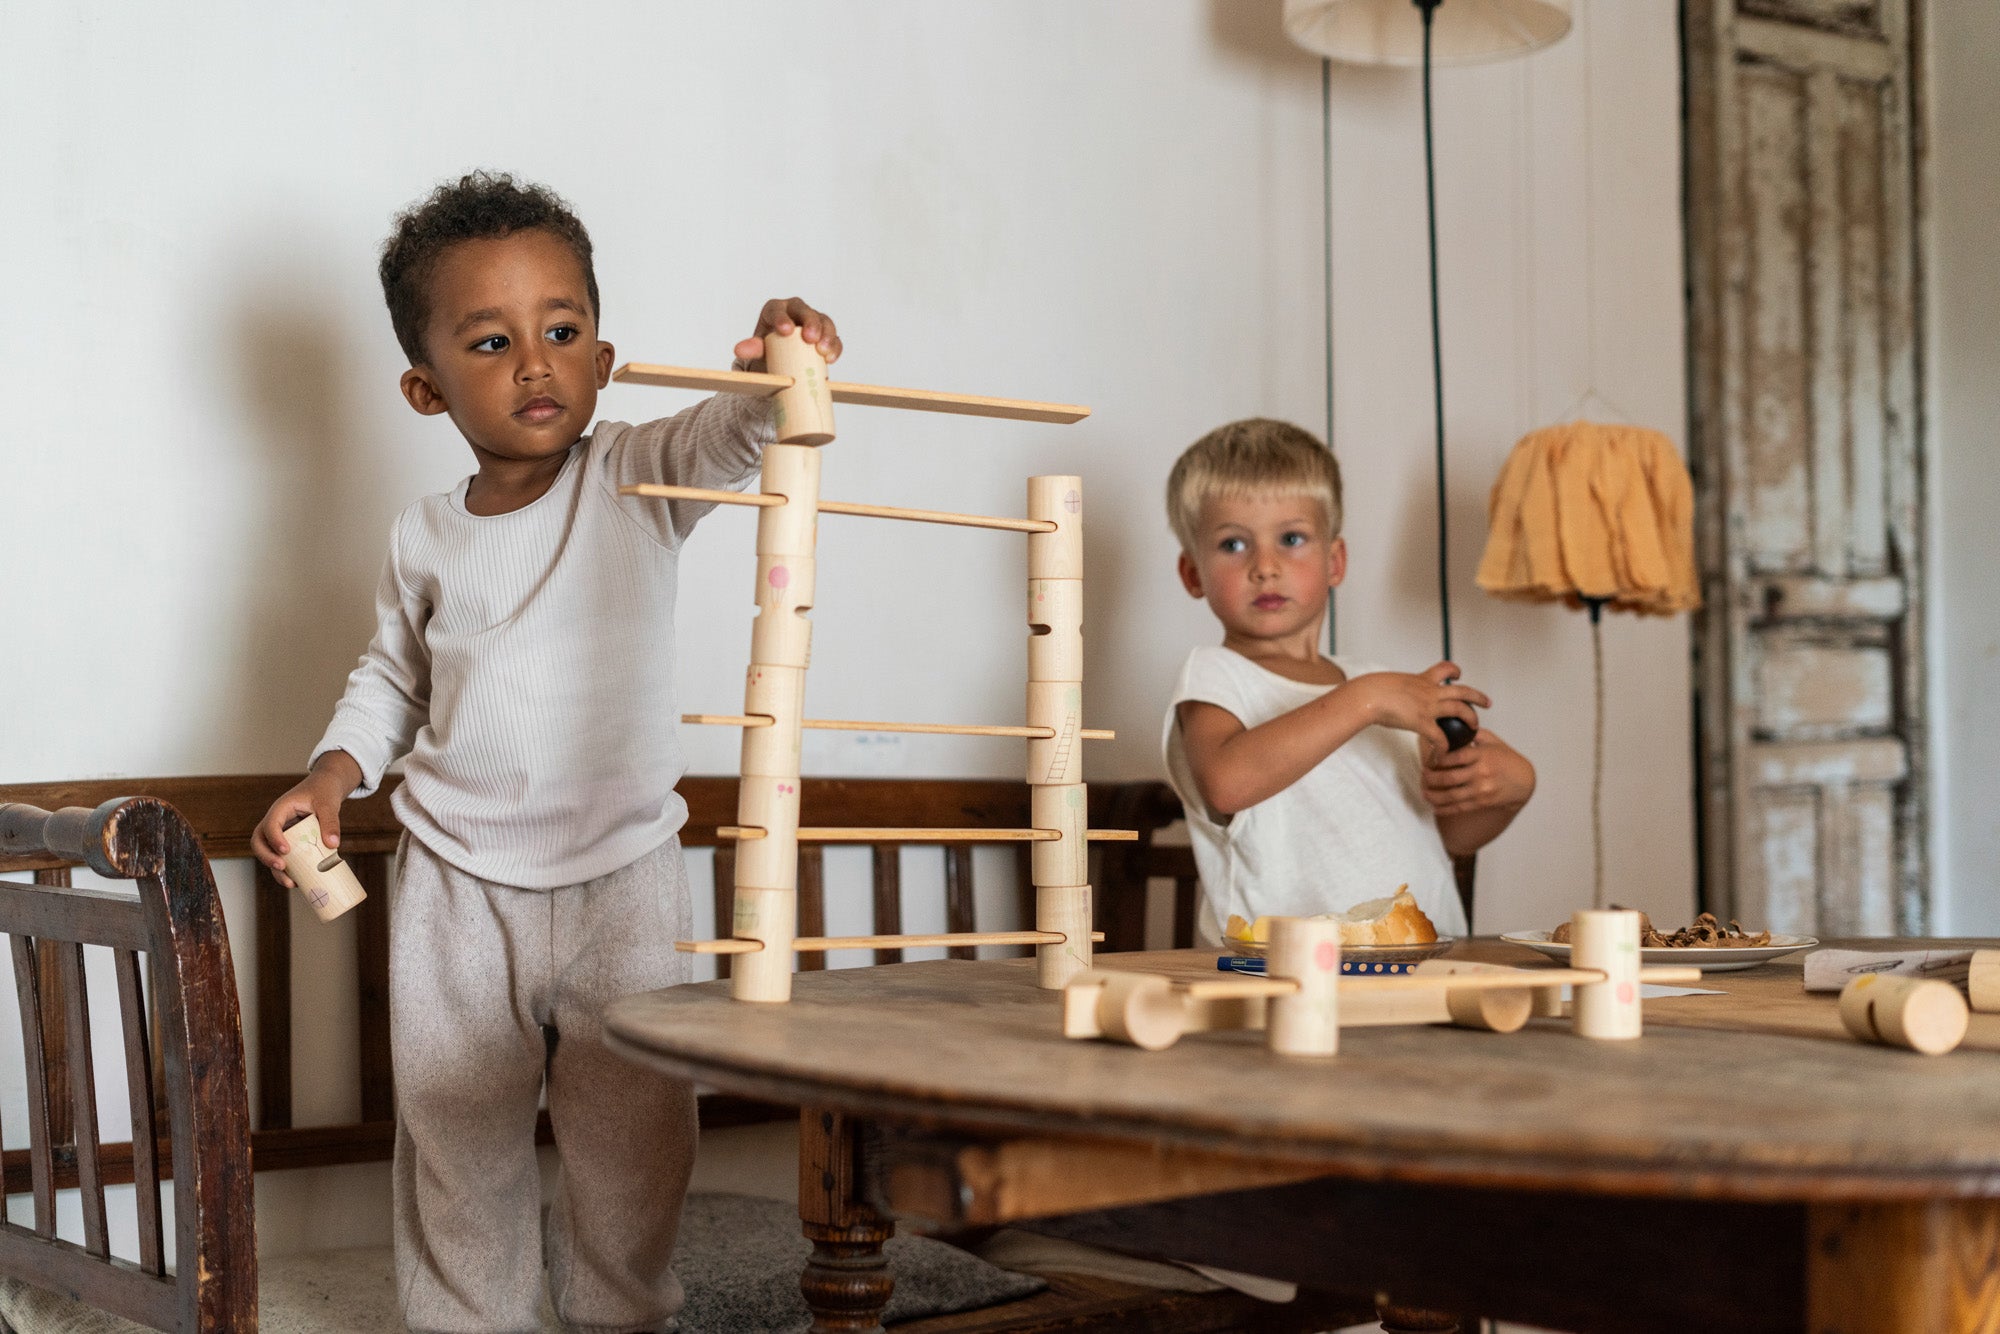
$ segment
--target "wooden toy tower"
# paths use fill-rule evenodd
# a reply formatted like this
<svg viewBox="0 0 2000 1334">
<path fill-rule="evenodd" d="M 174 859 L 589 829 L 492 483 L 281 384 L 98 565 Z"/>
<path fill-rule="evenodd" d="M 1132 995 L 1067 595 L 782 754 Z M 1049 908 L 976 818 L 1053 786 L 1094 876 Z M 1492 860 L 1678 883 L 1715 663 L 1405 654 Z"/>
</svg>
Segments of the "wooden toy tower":
<svg viewBox="0 0 2000 1334">
<path fill-rule="evenodd" d="M 636 365 L 619 368 L 620 381 L 768 396 L 776 398 L 777 442 L 765 450 L 757 494 L 657 485 L 627 486 L 624 493 L 758 507 L 754 622 L 743 715 L 687 715 L 683 720 L 743 728 L 738 825 L 720 832 L 739 841 L 729 939 L 680 943 L 685 951 L 735 955 L 730 981 L 737 1000 L 789 1001 L 794 954 L 801 951 L 931 945 L 1032 944 L 1037 948 L 1039 984 L 1053 990 L 1090 965 L 1092 935 L 1086 845 L 1091 838 L 1134 837 L 1123 831 L 1089 831 L 1080 742 L 1112 735 L 1082 728 L 1082 492 L 1077 476 L 1041 476 L 1028 481 L 1028 518 L 1014 519 L 821 500 L 821 447 L 834 440 L 833 402 L 1051 422 L 1080 421 L 1088 408 L 830 382 L 818 351 L 796 334 L 765 337 L 767 374 Z M 815 588 L 817 520 L 822 512 L 1023 532 L 1028 537 L 1028 678 L 1024 727 L 806 719 L 802 714 Z M 798 937 L 795 931 L 799 842 L 898 841 L 1030 841 L 1036 912 L 1035 930 L 926 936 Z M 1016 830 L 962 829 L 800 828 L 801 735 L 808 728 L 969 734 L 1026 738 L 1032 828 Z"/>
</svg>

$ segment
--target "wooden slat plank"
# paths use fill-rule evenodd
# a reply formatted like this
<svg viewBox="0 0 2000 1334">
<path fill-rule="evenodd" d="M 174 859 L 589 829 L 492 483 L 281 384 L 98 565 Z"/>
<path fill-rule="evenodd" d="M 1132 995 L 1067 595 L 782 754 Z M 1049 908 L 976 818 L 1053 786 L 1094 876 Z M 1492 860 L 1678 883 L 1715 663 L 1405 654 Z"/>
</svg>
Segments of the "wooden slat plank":
<svg viewBox="0 0 2000 1334">
<path fill-rule="evenodd" d="M 873 927 L 877 934 L 902 934 L 902 917 L 900 874 L 900 845 L 877 844 L 871 846 L 872 894 Z M 903 962 L 904 954 L 900 947 L 874 950 L 873 960 L 877 965 Z"/>
<path fill-rule="evenodd" d="M 142 951 L 150 944 L 142 912 L 136 895 L 40 884 L 0 883 L 0 932 L 46 940 L 101 944 Z"/>
<path fill-rule="evenodd" d="M 1037 920 L 1037 894 L 1032 875 L 1032 850 L 1024 845 L 1017 845 L 1014 850 L 1014 890 L 1017 906 L 1018 919 L 1025 927 L 1034 927 Z M 1016 952 L 1022 955 L 1028 955 L 1034 952 L 1033 947 L 1026 947 Z"/>
<path fill-rule="evenodd" d="M 972 848 L 963 846 L 952 846 L 945 849 L 946 919 L 948 933 L 968 933 L 975 930 L 975 907 Z M 949 958 L 972 959 L 977 957 L 977 949 L 971 946 L 955 946 L 946 951 Z"/>
<path fill-rule="evenodd" d="M 256 949 L 258 1124 L 264 1130 L 283 1129 L 293 1124 L 292 1019 L 290 892 L 282 886 L 268 868 L 253 858 Z"/>
<path fill-rule="evenodd" d="M 163 1331 L 178 1328 L 176 1281 L 148 1274 L 121 1258 L 101 1259 L 66 1241 L 39 1238 L 13 1226 L 0 1226 L 0 1267 L 13 1274 L 35 1274 L 37 1286 L 76 1294 L 93 1309 Z"/>
<path fill-rule="evenodd" d="M 91 1052 L 87 986 L 85 982 L 82 945 L 73 943 L 62 948 L 58 962 L 63 1011 L 66 1016 L 72 1116 L 86 1250 L 101 1257 L 110 1255 L 104 1189 L 101 1172 L 93 1061 Z"/>
<path fill-rule="evenodd" d="M 825 935 L 825 917 L 823 851 L 820 847 L 801 847 L 798 851 L 796 919 L 795 935 L 816 937 Z M 797 960 L 798 969 L 809 971 L 825 969 L 824 954 L 815 953 L 802 956 Z"/>
<path fill-rule="evenodd" d="M 389 953 L 389 858 L 383 853 L 370 853 L 346 858 L 369 897 L 356 910 L 358 990 L 358 1046 L 361 1116 L 364 1123 L 394 1119 L 394 1092 L 390 1032 Z"/>
<path fill-rule="evenodd" d="M 734 931 L 734 893 L 735 851 L 733 845 L 721 844 L 715 847 L 713 867 L 713 898 L 717 936 L 726 935 Z M 731 976 L 731 960 L 724 955 L 716 960 L 719 979 Z"/>
<path fill-rule="evenodd" d="M 129 1143 L 141 1268 L 151 1274 L 165 1274 L 158 1146 L 154 1117 L 153 1056 L 143 985 L 141 956 L 123 950 L 113 953 L 122 1025 L 129 1107 L 132 1119 L 132 1138 Z"/>
<path fill-rule="evenodd" d="M 1864 79 L 1887 80 L 1894 72 L 1894 52 L 1877 37 L 1844 34 L 1770 19 L 1743 17 L 1736 20 L 1737 40 L 1743 53 L 1802 72 L 1823 69 L 1837 69 Z"/>
<path fill-rule="evenodd" d="M 36 1233 L 43 1238 L 55 1237 L 53 1169 L 53 1145 L 49 1115 L 50 1095 L 43 1037 L 44 1027 L 40 973 L 34 940 L 16 934 L 10 938 L 24 1048 L 30 1148 L 31 1178 Z"/>
<path fill-rule="evenodd" d="M 52 1144 L 62 1145 L 70 1143 L 73 1135 L 71 1111 L 67 1096 L 69 1076 L 67 1031 L 61 1000 L 59 958 L 64 945 L 54 940 L 37 941 L 37 964 L 44 1000 L 42 1019 L 43 1053 L 47 1068 L 48 1109 Z M 37 870 L 33 878 L 35 884 L 64 889 L 72 888 L 71 868 Z"/>
</svg>

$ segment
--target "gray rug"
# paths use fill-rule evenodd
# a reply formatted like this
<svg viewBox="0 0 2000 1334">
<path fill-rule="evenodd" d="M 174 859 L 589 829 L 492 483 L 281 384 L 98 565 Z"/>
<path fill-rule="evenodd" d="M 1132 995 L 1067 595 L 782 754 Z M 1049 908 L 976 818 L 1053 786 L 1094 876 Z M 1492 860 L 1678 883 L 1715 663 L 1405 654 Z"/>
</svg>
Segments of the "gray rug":
<svg viewBox="0 0 2000 1334">
<path fill-rule="evenodd" d="M 674 1264 L 687 1294 L 679 1328 L 686 1334 L 795 1334 L 811 1325 L 797 1282 L 812 1247 L 800 1234 L 796 1210 L 788 1204 L 746 1196 L 701 1193 L 688 1196 Z M 301 1254 L 268 1260 L 260 1265 L 260 1329 L 263 1334 L 400 1334 L 391 1251 L 380 1247 Z M 924 1238 L 898 1236 L 884 1248 L 896 1283 L 885 1317 L 887 1323 L 977 1309 L 1031 1295 L 1047 1286 L 1040 1278 L 1004 1271 L 960 1249 Z M 0 1319 L 17 1334 L 145 1334 L 143 1327 L 11 1278 L 0 1278 Z M 544 1330 L 557 1331 L 560 1327 L 545 1313 Z"/>
</svg>

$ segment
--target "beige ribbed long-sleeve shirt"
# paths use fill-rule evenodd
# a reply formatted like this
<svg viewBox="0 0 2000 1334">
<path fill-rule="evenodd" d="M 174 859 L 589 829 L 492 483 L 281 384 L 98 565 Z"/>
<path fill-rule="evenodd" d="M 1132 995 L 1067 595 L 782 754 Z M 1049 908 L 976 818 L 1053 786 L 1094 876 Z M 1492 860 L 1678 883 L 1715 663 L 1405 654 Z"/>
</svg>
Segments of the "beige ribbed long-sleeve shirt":
<svg viewBox="0 0 2000 1334">
<path fill-rule="evenodd" d="M 645 426 L 602 422 L 572 448 L 558 478 L 538 501 L 506 515 L 475 516 L 464 507 L 467 482 L 412 504 L 397 519 L 376 598 L 378 627 L 311 759 L 338 748 L 358 762 L 367 796 L 396 757 L 409 756 L 393 806 L 413 836 L 450 864 L 488 881 L 525 888 L 550 888 L 588 881 L 631 863 L 679 831 L 687 810 L 674 788 L 686 767 L 678 742 L 674 623 L 678 548 L 709 504 L 619 497 L 618 486 L 639 481 L 734 489 L 754 475 L 773 430 L 769 401 L 724 395 Z"/>
</svg>

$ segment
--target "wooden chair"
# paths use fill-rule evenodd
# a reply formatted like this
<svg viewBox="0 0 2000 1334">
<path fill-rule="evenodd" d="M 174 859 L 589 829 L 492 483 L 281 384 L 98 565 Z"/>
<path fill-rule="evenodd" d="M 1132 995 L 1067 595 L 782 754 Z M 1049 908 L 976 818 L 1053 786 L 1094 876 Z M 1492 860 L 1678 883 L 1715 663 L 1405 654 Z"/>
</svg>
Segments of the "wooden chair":
<svg viewBox="0 0 2000 1334">
<path fill-rule="evenodd" d="M 257 1264 L 250 1174 L 245 1169 L 249 1125 L 239 1011 L 227 936 L 204 853 L 187 823 L 165 802 L 136 797 L 53 814 L 30 806 L 0 803 L 0 865 L 37 871 L 37 883 L 0 892 L 0 929 L 10 937 L 27 1069 L 29 1150 L 6 1154 L 6 1189 L 33 1192 L 33 1228 L 0 1222 L 0 1269 L 76 1295 L 89 1305 L 159 1329 L 254 1332 L 257 1324 Z M 133 1136 L 125 1146 L 100 1144 L 83 947 L 88 943 L 112 949 Z M 134 1183 L 139 1256 L 136 1263 L 110 1255 L 105 1187 L 117 1180 Z M 82 1246 L 57 1238 L 54 1195 L 79 1188 L 85 1240 Z M 110 878 L 137 881 L 137 896 L 71 888 L 66 884 L 71 863 Z M 165 1268 L 161 1185 L 163 1157 L 172 1166 L 176 1268 Z M 159 1137 L 162 1105 L 168 1134 Z"/>
</svg>

